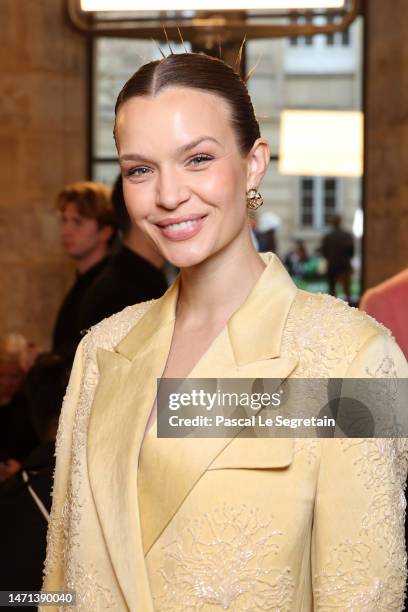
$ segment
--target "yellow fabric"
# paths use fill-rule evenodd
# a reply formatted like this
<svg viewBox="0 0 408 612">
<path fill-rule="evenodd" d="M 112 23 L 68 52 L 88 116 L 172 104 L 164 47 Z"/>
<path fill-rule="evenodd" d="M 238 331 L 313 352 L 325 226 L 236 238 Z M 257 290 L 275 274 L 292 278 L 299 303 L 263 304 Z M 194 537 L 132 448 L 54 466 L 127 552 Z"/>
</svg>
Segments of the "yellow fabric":
<svg viewBox="0 0 408 612">
<path fill-rule="evenodd" d="M 157 439 L 153 428 L 141 443 L 156 391 L 156 380 L 163 371 L 171 342 L 178 291 L 178 280 L 161 299 L 132 307 L 95 326 L 80 345 L 61 418 L 57 442 L 57 465 L 43 590 L 73 589 L 78 593 L 75 610 L 166 611 L 269 610 L 294 611 L 329 610 L 400 610 L 403 598 L 405 561 L 401 488 L 406 476 L 406 440 L 179 439 Z M 387 332 L 368 317 L 332 297 L 299 292 L 275 255 L 265 254 L 266 267 L 256 286 L 191 372 L 190 377 L 245 378 L 408 376 L 407 362 Z"/>
</svg>

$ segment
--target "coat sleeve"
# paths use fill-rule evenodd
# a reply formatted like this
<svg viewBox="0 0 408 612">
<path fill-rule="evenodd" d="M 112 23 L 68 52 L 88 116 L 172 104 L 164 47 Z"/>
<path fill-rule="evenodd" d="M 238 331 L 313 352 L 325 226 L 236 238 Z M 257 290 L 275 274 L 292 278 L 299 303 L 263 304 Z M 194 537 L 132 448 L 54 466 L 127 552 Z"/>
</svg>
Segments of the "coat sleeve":
<svg viewBox="0 0 408 612">
<path fill-rule="evenodd" d="M 394 612 L 403 610 L 406 570 L 405 536 L 404 531 L 405 505 L 404 488 L 406 483 L 408 447 L 406 438 L 393 439 L 389 438 L 327 439 L 322 442 L 321 460 L 315 502 L 312 542 L 312 578 L 315 610 L 326 612 L 334 610 L 356 612 Z M 381 377 L 408 378 L 408 369 L 406 361 L 393 339 L 384 333 L 377 333 L 365 343 L 348 369 L 346 377 L 351 378 Z"/>
<path fill-rule="evenodd" d="M 52 496 L 52 505 L 47 536 L 47 550 L 44 571 L 43 591 L 63 591 L 64 579 L 63 563 L 64 557 L 64 506 L 67 496 L 70 467 L 74 418 L 82 384 L 83 372 L 83 360 L 85 337 L 81 342 L 77 350 L 69 382 L 60 415 L 56 443 L 56 463 Z M 51 608 L 47 606 L 44 610 L 51 612 Z"/>
</svg>

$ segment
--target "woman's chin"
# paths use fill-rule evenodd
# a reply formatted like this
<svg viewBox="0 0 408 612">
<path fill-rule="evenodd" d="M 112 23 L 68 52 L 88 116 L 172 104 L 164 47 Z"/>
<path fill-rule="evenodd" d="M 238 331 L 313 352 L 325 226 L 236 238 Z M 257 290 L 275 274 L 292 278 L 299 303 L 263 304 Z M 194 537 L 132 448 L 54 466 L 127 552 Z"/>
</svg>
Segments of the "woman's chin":
<svg viewBox="0 0 408 612">
<path fill-rule="evenodd" d="M 164 254 L 165 258 L 172 264 L 180 269 L 187 268 L 198 265 L 204 262 L 211 254 L 207 250 L 198 249 L 178 248 Z"/>
</svg>

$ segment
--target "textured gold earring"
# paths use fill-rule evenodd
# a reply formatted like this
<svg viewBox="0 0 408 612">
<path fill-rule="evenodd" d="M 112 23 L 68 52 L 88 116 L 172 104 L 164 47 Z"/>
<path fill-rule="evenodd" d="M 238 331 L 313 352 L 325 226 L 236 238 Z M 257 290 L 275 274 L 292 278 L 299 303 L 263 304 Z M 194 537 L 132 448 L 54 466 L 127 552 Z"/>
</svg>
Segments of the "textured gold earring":
<svg viewBox="0 0 408 612">
<path fill-rule="evenodd" d="M 246 194 L 247 204 L 247 208 L 251 210 L 257 210 L 263 203 L 263 199 L 261 195 L 257 189 L 253 188 L 248 190 Z"/>
</svg>

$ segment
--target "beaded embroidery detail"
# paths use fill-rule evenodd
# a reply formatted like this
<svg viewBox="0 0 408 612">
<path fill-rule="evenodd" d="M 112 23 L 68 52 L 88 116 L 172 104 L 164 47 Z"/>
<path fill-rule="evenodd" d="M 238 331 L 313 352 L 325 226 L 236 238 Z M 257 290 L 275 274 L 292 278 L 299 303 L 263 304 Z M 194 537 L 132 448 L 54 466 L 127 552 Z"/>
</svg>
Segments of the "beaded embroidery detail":
<svg viewBox="0 0 408 612">
<path fill-rule="evenodd" d="M 371 548 L 361 542 L 355 542 L 345 541 L 332 549 L 330 559 L 318 577 L 318 585 L 314 590 L 316 602 L 316 609 L 320 612 L 328 612 L 332 610 L 355 612 L 365 609 L 371 611 L 386 611 L 380 606 L 385 585 L 379 580 L 372 577 L 370 558 Z"/>
<path fill-rule="evenodd" d="M 406 575 L 406 555 L 404 541 L 405 500 L 404 491 L 406 470 L 401 464 L 407 452 L 406 440 L 378 439 L 374 440 L 340 440 L 343 452 L 358 451 L 354 460 L 357 478 L 361 479 L 365 487 L 369 492 L 367 510 L 362 516 L 359 528 L 360 541 L 344 541 L 332 547 L 329 552 L 329 562 L 324 564 L 320 573 L 315 576 L 316 585 L 315 590 L 317 605 L 317 610 L 325 612 L 331 610 L 346 610 L 352 612 L 364 609 L 385 612 L 392 610 L 401 610 L 403 606 Z M 381 572 L 381 580 L 372 577 Z M 378 562 L 373 569 L 373 558 Z"/>
<path fill-rule="evenodd" d="M 74 608 L 76 612 L 89 612 L 95 610 L 112 610 L 114 603 L 110 590 L 103 586 L 100 581 L 97 570 L 90 565 L 85 569 L 79 562 L 75 567 L 75 569 L 66 585 L 66 589 L 75 591 L 76 595 L 76 604 Z M 60 609 L 66 612 L 66 607 Z"/>
<path fill-rule="evenodd" d="M 238 509 L 226 506 L 206 514 L 189 523 L 180 535 L 179 539 L 163 547 L 164 564 L 161 573 L 163 584 L 161 597 L 155 598 L 155 608 L 159 611 L 178 612 L 212 606 L 226 610 L 242 611 L 257 610 L 276 610 L 287 612 L 291 611 L 294 587 L 290 569 L 276 566 L 276 556 L 279 550 L 279 538 L 283 535 L 281 531 L 273 528 L 273 519 L 266 520 L 258 516 L 258 511 L 243 506 Z"/>
</svg>

